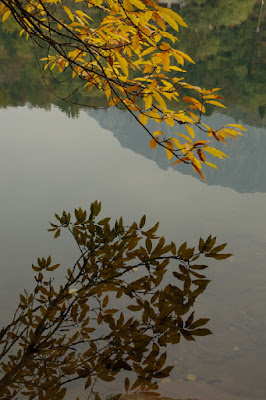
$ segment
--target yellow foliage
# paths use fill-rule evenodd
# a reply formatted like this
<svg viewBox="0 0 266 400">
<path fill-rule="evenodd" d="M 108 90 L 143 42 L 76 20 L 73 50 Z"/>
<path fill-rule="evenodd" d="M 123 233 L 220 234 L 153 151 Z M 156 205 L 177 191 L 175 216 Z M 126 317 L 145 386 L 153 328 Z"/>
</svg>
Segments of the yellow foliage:
<svg viewBox="0 0 266 400">
<path fill-rule="evenodd" d="M 181 16 L 172 10 L 161 6 L 154 0 L 92 0 L 88 3 L 84 0 L 77 0 L 69 7 L 62 5 L 61 0 L 30 0 L 24 3 L 24 10 L 11 0 L 0 0 L 0 15 L 3 23 L 13 13 L 22 29 L 20 35 L 25 31 L 27 37 L 37 37 L 55 50 L 54 55 L 44 58 L 45 69 L 57 69 L 62 74 L 66 68 L 72 68 L 72 77 L 85 80 L 84 88 L 89 91 L 94 87 L 103 92 L 112 106 L 122 105 L 131 112 L 139 112 L 138 120 L 141 125 L 146 125 L 150 119 L 159 123 L 164 122 L 176 129 L 176 124 L 185 125 L 189 136 L 177 132 L 179 139 L 168 137 L 162 130 L 151 133 L 148 126 L 144 128 L 151 136 L 155 135 L 160 136 L 150 141 L 150 147 L 155 148 L 158 144 L 165 149 L 168 159 L 175 157 L 176 161 L 172 164 L 183 162 L 192 165 L 202 178 L 202 163 L 214 168 L 216 166 L 206 160 L 206 153 L 219 158 L 225 158 L 226 154 L 210 146 L 206 140 L 195 140 L 199 131 L 204 132 L 210 139 L 226 143 L 226 138 L 237 138 L 245 128 L 238 124 L 230 124 L 215 130 L 201 122 L 207 106 L 226 107 L 216 99 L 222 99 L 216 93 L 220 88 L 206 89 L 184 82 L 185 70 L 176 65 L 176 62 L 182 66 L 187 62 L 194 63 L 191 57 L 177 48 L 178 37 L 168 31 L 169 26 L 177 32 L 180 27 L 187 27 Z M 102 18 L 96 28 L 89 13 L 92 8 L 102 10 Z M 180 93 L 185 89 L 187 94 L 183 98 L 183 110 L 178 104 Z M 85 8 L 79 9 L 80 2 L 88 5 L 88 13 L 84 12 Z M 172 69 L 176 75 L 171 79 L 168 74 Z M 59 11 L 54 16 L 52 10 Z M 57 18 L 59 13 L 64 17 Z"/>
</svg>

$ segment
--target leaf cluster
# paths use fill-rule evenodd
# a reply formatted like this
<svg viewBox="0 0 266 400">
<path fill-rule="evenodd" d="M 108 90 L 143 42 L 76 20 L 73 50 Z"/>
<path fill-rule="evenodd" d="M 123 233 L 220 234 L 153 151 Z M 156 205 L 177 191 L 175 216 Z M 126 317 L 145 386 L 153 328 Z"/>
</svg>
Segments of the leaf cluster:
<svg viewBox="0 0 266 400">
<path fill-rule="evenodd" d="M 181 16 L 170 9 L 162 7 L 154 0 L 105 0 L 75 1 L 70 8 L 58 0 L 32 0 L 26 2 L 22 0 L 0 0 L 0 13 L 3 23 L 11 14 L 22 28 L 21 35 L 25 34 L 41 47 L 43 41 L 49 44 L 48 56 L 42 59 L 46 63 L 44 69 L 48 69 L 52 76 L 55 68 L 60 73 L 71 70 L 73 79 L 77 77 L 84 83 L 84 88 L 88 93 L 95 87 L 104 94 L 110 106 L 124 107 L 133 115 L 150 137 L 150 146 L 153 150 L 157 145 L 165 150 L 168 160 L 175 158 L 174 164 L 179 163 L 191 164 L 196 172 L 204 179 L 202 172 L 202 164 L 217 168 L 206 159 L 208 154 L 222 159 L 226 157 L 225 153 L 210 146 L 211 139 L 225 143 L 227 139 L 238 137 L 244 129 L 241 125 L 227 125 L 215 130 L 202 122 L 202 117 L 208 105 L 224 107 L 219 101 L 222 97 L 216 94 L 218 88 L 208 90 L 184 82 L 185 62 L 193 63 L 191 57 L 177 48 L 179 27 L 188 27 Z M 173 134 L 168 135 L 159 130 L 151 131 L 146 125 L 150 119 L 159 123 L 165 122 L 173 128 Z M 95 27 L 89 11 L 100 10 L 98 25 Z M 179 103 L 180 93 L 185 90 L 193 94 L 183 96 L 183 107 L 178 108 L 172 103 Z M 195 133 L 204 132 L 207 140 L 195 140 Z M 186 125 L 187 135 L 178 132 L 177 125 Z M 87 5 L 87 10 L 79 4 Z M 133 77 L 131 71 L 138 74 Z M 170 76 L 172 71 L 176 76 Z M 174 33 L 170 33 L 170 27 Z"/>
</svg>

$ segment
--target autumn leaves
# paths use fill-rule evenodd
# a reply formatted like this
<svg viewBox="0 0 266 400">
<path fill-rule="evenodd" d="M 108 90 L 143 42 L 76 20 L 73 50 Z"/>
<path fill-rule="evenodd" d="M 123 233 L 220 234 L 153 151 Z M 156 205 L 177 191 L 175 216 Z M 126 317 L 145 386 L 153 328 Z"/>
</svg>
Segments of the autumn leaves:
<svg viewBox="0 0 266 400">
<path fill-rule="evenodd" d="M 150 137 L 150 149 L 160 146 L 166 153 L 167 159 L 171 161 L 172 165 L 183 162 L 191 165 L 204 180 L 202 169 L 205 165 L 217 168 L 211 161 L 213 157 L 226 158 L 225 154 L 211 146 L 212 140 L 226 144 L 228 138 L 237 138 L 245 128 L 240 125 L 228 125 L 215 129 L 205 124 L 203 117 L 207 107 L 224 107 L 217 92 L 219 88 L 207 90 L 184 81 L 184 66 L 186 62 L 194 63 L 190 56 L 177 48 L 179 27 L 187 27 L 181 16 L 170 9 L 162 7 L 152 0 L 103 0 L 77 1 L 69 8 L 58 0 L 30 0 L 25 6 L 18 0 L 12 4 L 7 0 L 2 0 L 0 4 L 0 14 L 3 22 L 12 14 L 16 16 L 16 20 L 22 27 L 21 35 L 44 41 L 49 44 L 49 53 L 42 59 L 45 63 L 44 69 L 55 70 L 62 74 L 67 69 L 72 69 L 72 78 L 78 78 L 84 82 L 84 89 L 88 92 L 95 88 L 104 93 L 110 106 L 125 107 L 139 122 Z M 166 133 L 163 124 L 153 132 L 150 128 L 149 121 L 168 124 L 172 129 L 170 134 Z M 56 12 L 51 12 L 51 6 L 55 7 Z M 179 128 L 185 126 L 185 131 Z"/>
</svg>

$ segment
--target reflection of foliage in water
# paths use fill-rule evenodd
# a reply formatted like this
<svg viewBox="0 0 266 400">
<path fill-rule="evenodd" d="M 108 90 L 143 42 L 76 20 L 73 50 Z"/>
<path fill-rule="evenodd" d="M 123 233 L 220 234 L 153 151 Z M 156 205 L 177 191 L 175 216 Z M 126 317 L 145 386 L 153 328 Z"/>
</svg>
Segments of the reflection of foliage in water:
<svg viewBox="0 0 266 400">
<path fill-rule="evenodd" d="M 182 47 L 194 57 L 198 67 L 193 69 L 187 68 L 189 77 L 192 82 L 208 87 L 218 86 L 223 88 L 222 92 L 225 98 L 225 103 L 230 109 L 224 112 L 231 115 L 237 120 L 241 120 L 246 123 L 257 126 L 259 121 L 264 117 L 266 104 L 265 95 L 266 88 L 265 69 L 266 58 L 265 45 L 266 41 L 265 20 L 265 9 L 259 22 L 261 5 L 254 0 L 242 1 L 229 0 L 212 2 L 203 0 L 195 0 L 182 10 L 182 15 L 191 29 L 180 33 Z M 260 23 L 260 29 L 257 33 L 258 23 Z"/>
<path fill-rule="evenodd" d="M 38 48 L 38 55 L 30 40 L 26 41 L 18 37 L 19 33 L 19 29 L 16 23 L 10 18 L 5 24 L 0 24 L 0 43 L 1 48 L 0 63 L 1 67 L 0 90 L 0 106 L 4 107 L 11 106 L 21 106 L 28 103 L 35 107 L 43 108 L 49 110 L 54 103 L 63 111 L 73 118 L 79 114 L 80 106 L 74 104 L 85 104 L 92 107 L 102 107 L 107 105 L 102 95 L 95 90 L 89 96 L 82 88 L 82 84 L 71 79 L 71 75 L 66 70 L 64 78 L 58 78 L 56 72 L 54 75 L 46 74 L 45 84 L 40 71 L 40 64 L 38 60 L 46 55 L 45 49 Z M 71 97 L 71 103 L 61 100 L 51 92 L 59 93 L 61 98 L 68 97 L 70 93 L 75 92 Z M 76 92 L 77 87 L 80 89 Z"/>
<path fill-rule="evenodd" d="M 33 292 L 20 295 L 20 303 L 11 323 L 2 329 L 0 333 L 2 372 L 0 383 L 0 392 L 8 398 L 16 398 L 19 394 L 31 399 L 61 399 L 65 396 L 67 384 L 80 380 L 85 380 L 85 389 L 89 390 L 96 400 L 100 399 L 98 384 L 114 381 L 118 377 L 123 379 L 125 392 L 129 393 L 137 389 L 148 391 L 157 389 L 156 380 L 169 375 L 172 367 L 166 364 L 167 356 L 166 349 L 168 345 L 179 343 L 181 337 L 191 341 L 197 336 L 204 336 L 211 333 L 205 326 L 209 320 L 205 318 L 195 319 L 194 314 L 194 304 L 199 295 L 204 292 L 209 282 L 203 272 L 208 266 L 201 261 L 201 257 L 226 259 L 231 254 L 220 254 L 227 244 L 215 246 L 215 239 L 210 236 L 205 242 L 201 237 L 197 248 L 189 248 L 185 242 L 177 249 L 174 243 L 166 244 L 164 238 L 156 235 L 158 224 L 149 229 L 144 229 L 146 219 L 144 215 L 138 225 L 135 221 L 131 226 L 124 226 L 122 217 L 111 226 L 109 218 L 97 219 L 102 204 L 93 202 L 89 216 L 81 209 L 75 210 L 75 221 L 71 223 L 71 215 L 65 212 L 60 216 L 56 215 L 57 221 L 50 229 L 57 238 L 63 229 L 68 229 L 80 249 L 80 257 L 71 269 L 67 269 L 65 283 L 57 287 L 49 274 L 60 266 L 52 263 L 51 257 L 38 259 L 37 266 L 33 265 L 37 284 Z"/>
<path fill-rule="evenodd" d="M 231 26 L 239 25 L 247 19 L 251 13 L 254 6 L 257 2 L 257 0 L 191 0 L 185 9 L 182 9 L 190 20 L 193 25 L 205 26 L 209 24 L 213 24 L 217 26 Z"/>
</svg>

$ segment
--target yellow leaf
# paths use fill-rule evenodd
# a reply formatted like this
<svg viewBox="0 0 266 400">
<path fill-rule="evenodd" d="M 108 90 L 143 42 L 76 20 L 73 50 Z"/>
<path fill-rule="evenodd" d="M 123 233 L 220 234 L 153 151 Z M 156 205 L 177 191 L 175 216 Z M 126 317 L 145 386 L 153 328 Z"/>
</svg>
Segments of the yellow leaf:
<svg viewBox="0 0 266 400">
<path fill-rule="evenodd" d="M 192 143 L 192 140 L 190 139 L 191 138 L 185 135 L 177 132 L 175 132 L 175 134 L 183 138 L 191 143 Z"/>
<path fill-rule="evenodd" d="M 125 58 L 121 56 L 119 52 L 116 52 L 116 56 L 117 60 L 120 65 L 122 70 L 126 76 L 127 78 L 128 74 L 128 64 Z"/>
<path fill-rule="evenodd" d="M 134 50 L 136 50 L 140 47 L 139 40 L 139 35 L 137 34 L 133 36 L 132 39 L 132 45 Z"/>
<path fill-rule="evenodd" d="M 160 50 L 165 51 L 170 49 L 170 45 L 168 43 L 164 42 L 160 45 Z"/>
<path fill-rule="evenodd" d="M 129 86 L 126 88 L 125 89 L 126 92 L 135 91 L 140 89 L 141 88 L 137 85 L 133 85 L 135 86 Z"/>
<path fill-rule="evenodd" d="M 204 181 L 205 181 L 205 177 L 203 175 L 201 171 L 197 166 L 192 163 L 194 170 L 200 175 L 203 180 Z"/>
<path fill-rule="evenodd" d="M 194 131 L 192 127 L 186 124 L 186 128 L 188 132 L 192 139 L 193 137 L 194 139 L 195 133 L 194 135 Z"/>
<path fill-rule="evenodd" d="M 161 56 L 161 60 L 163 65 L 166 70 L 169 70 L 170 63 L 170 59 L 169 54 L 167 51 L 162 51 Z"/>
<path fill-rule="evenodd" d="M 123 0 L 123 5 L 124 9 L 128 12 L 132 12 L 134 11 L 134 7 L 133 6 L 129 0 Z M 119 9 L 118 12 L 116 13 L 119 13 Z"/>
<path fill-rule="evenodd" d="M 150 146 L 152 150 L 153 149 L 157 146 L 158 143 L 157 140 L 156 140 L 152 138 L 150 142 Z"/>
<path fill-rule="evenodd" d="M 158 130 L 156 131 L 154 131 L 153 135 L 159 136 L 160 135 L 164 135 L 164 133 Z"/>
<path fill-rule="evenodd" d="M 172 138 L 171 136 L 171 140 L 176 146 L 179 150 L 184 150 L 184 145 L 180 144 L 179 140 L 175 138 Z"/>
<path fill-rule="evenodd" d="M 134 105 L 131 105 L 127 107 L 131 110 L 138 111 L 139 111 L 139 108 L 138 107 Z"/>
<path fill-rule="evenodd" d="M 175 120 L 172 118 L 166 118 L 165 121 L 169 126 L 173 127 L 175 123 Z"/>
<path fill-rule="evenodd" d="M 144 125 L 148 122 L 148 116 L 144 114 L 140 114 L 139 116 L 139 120 L 143 126 Z"/>
<path fill-rule="evenodd" d="M 178 164 L 184 161 L 181 159 L 180 159 L 172 163 L 170 164 L 172 165 Z"/>
<path fill-rule="evenodd" d="M 129 2 L 139 9 L 142 10 L 144 10 L 146 7 L 144 3 L 142 1 L 138 0 L 129 0 Z"/>
<path fill-rule="evenodd" d="M 212 131 L 212 128 L 211 130 L 210 126 L 207 125 L 202 122 L 202 125 L 206 127 L 208 131 Z"/>
<path fill-rule="evenodd" d="M 179 50 L 175 50 L 175 53 L 179 55 L 184 59 L 185 59 L 190 62 L 194 64 L 195 64 L 195 63 L 191 57 L 185 53 Z"/>
<path fill-rule="evenodd" d="M 226 108 L 224 105 L 219 102 L 212 100 L 208 100 L 210 101 L 206 101 L 205 103 L 209 103 L 213 105 L 220 106 L 218 107 Z"/>
<path fill-rule="evenodd" d="M 183 97 L 183 100 L 188 103 L 195 103 L 193 104 L 197 107 L 196 108 L 200 110 L 204 108 L 204 106 L 196 99 L 188 96 L 184 96 L 186 97 Z"/>
<path fill-rule="evenodd" d="M 154 14 L 153 13 L 156 22 L 159 26 L 161 29 L 165 31 L 166 30 L 166 26 L 164 21 L 161 17 L 156 11 Z"/>
<path fill-rule="evenodd" d="M 172 70 L 183 72 L 185 72 L 187 71 L 176 66 L 170 66 L 169 69 Z"/>
<path fill-rule="evenodd" d="M 215 169 L 217 169 L 217 166 L 209 162 L 205 161 L 205 164 Z"/>
<path fill-rule="evenodd" d="M 153 94 L 155 98 L 163 109 L 166 109 L 167 108 L 165 102 L 162 97 L 156 90 L 152 88 Z"/>
<path fill-rule="evenodd" d="M 219 150 L 208 146 L 205 146 L 204 149 L 204 151 L 206 151 L 212 155 L 218 158 L 223 159 L 225 158 L 223 157 L 225 157 L 229 158 L 228 157 L 226 154 Z"/>
<path fill-rule="evenodd" d="M 217 132 L 225 132 L 227 134 L 235 136 L 241 135 L 240 136 L 244 135 L 242 133 L 236 130 L 228 128 L 223 128 Z"/>
<path fill-rule="evenodd" d="M 115 97 L 114 96 L 111 100 L 110 98 L 109 105 L 110 106 L 116 106 L 120 101 L 121 100 Z"/>
<path fill-rule="evenodd" d="M 198 169 L 202 169 L 201 162 L 196 158 L 194 158 L 193 161 L 193 165 L 195 165 Z"/>
<path fill-rule="evenodd" d="M 156 50 L 157 50 L 157 47 L 153 47 L 155 46 L 151 47 L 150 47 L 142 52 L 141 55 L 143 58 L 146 54 L 147 55 Z"/>
<path fill-rule="evenodd" d="M 222 97 L 218 95 L 203 95 L 204 97 L 204 99 L 222 99 Z"/>
<path fill-rule="evenodd" d="M 149 110 L 152 105 L 153 97 L 150 95 L 148 95 L 148 96 L 144 98 L 145 106 L 146 111 L 148 108 Z"/>
<path fill-rule="evenodd" d="M 174 35 L 168 32 L 161 32 L 161 35 L 168 38 L 173 42 L 171 43 L 175 43 L 176 41 L 177 40 L 178 40 Z"/>
<path fill-rule="evenodd" d="M 90 20 L 92 20 L 92 18 L 88 15 L 82 11 L 80 10 L 76 10 L 75 12 L 81 19 L 85 21 L 86 18 Z"/>
<path fill-rule="evenodd" d="M 169 141 L 166 142 L 166 148 L 167 146 L 166 150 L 167 158 L 169 161 L 173 156 L 173 152 L 170 150 L 174 150 L 174 148 L 173 144 Z"/>
<path fill-rule="evenodd" d="M 181 56 L 174 52 L 173 54 L 176 60 L 179 64 L 184 65 L 184 60 Z M 173 80 L 174 82 L 174 79 L 178 79 L 177 78 L 173 78 Z M 178 81 L 180 80 L 179 78 Z"/>
<path fill-rule="evenodd" d="M 64 6 L 63 7 L 69 18 L 73 23 L 74 21 L 74 17 L 71 11 L 68 7 Z"/>
<path fill-rule="evenodd" d="M 192 123 L 193 125 L 194 121 L 193 120 L 186 115 L 185 115 L 184 111 L 181 110 L 181 111 L 175 114 L 175 119 L 179 120 L 183 122 Z"/>
<path fill-rule="evenodd" d="M 171 16 L 164 12 L 162 12 L 163 17 L 168 24 L 175 30 L 178 32 L 179 30 L 179 28 L 177 24 L 173 18 Z M 165 8 L 164 10 L 166 10 Z"/>
<path fill-rule="evenodd" d="M 151 73 L 154 68 L 152 64 L 150 63 L 146 63 L 145 67 L 143 71 L 143 74 Z"/>
<path fill-rule="evenodd" d="M 196 122 L 198 123 L 199 122 L 199 118 L 193 113 L 189 111 L 188 112 L 188 113 L 195 121 Z"/>
<path fill-rule="evenodd" d="M 241 125 L 239 124 L 228 124 L 225 126 L 231 126 L 236 127 L 244 131 L 248 130 L 247 129 Z"/>
<path fill-rule="evenodd" d="M 173 156 L 173 154 L 170 150 L 166 149 L 167 159 L 170 160 Z"/>
<path fill-rule="evenodd" d="M 221 90 L 221 88 L 213 88 L 207 91 L 205 92 L 210 93 Z"/>
<path fill-rule="evenodd" d="M 169 8 L 164 8 L 164 13 L 166 13 L 170 15 L 178 24 L 182 26 L 187 27 L 187 25 L 181 17 L 181 16 Z"/>
<path fill-rule="evenodd" d="M 156 122 L 160 123 L 164 120 L 163 119 L 157 111 L 149 111 L 147 114 L 149 115 L 151 119 L 155 120 Z"/>
<path fill-rule="evenodd" d="M 10 15 L 11 13 L 11 10 L 6 11 L 3 15 L 2 20 L 3 23 Z"/>
</svg>

